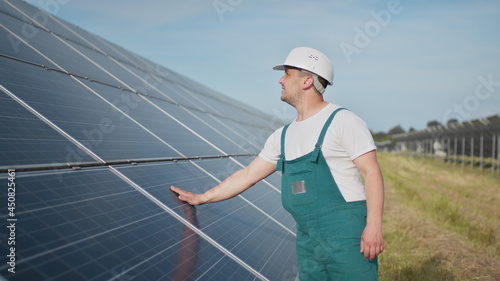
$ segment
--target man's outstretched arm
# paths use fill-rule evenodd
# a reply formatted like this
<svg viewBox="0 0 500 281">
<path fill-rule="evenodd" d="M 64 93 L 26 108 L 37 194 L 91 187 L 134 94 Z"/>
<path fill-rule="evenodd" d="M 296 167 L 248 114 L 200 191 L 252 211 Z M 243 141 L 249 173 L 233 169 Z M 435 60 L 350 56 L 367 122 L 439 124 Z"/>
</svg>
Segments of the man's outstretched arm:
<svg viewBox="0 0 500 281">
<path fill-rule="evenodd" d="M 248 166 L 234 173 L 218 185 L 214 187 L 202 194 L 198 194 L 186 191 L 177 187 L 172 186 L 170 189 L 179 194 L 179 199 L 193 205 L 198 205 L 225 200 L 233 197 L 241 193 L 259 181 L 265 178 L 274 172 L 276 168 L 276 165 L 268 162 L 257 156 Z"/>
</svg>

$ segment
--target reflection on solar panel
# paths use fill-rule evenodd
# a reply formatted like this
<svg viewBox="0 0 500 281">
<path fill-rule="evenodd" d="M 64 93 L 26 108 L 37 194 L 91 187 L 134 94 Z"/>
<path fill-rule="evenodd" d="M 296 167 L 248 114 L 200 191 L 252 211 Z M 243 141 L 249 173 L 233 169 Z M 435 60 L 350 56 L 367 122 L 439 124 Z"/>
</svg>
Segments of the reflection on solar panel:
<svg viewBox="0 0 500 281">
<path fill-rule="evenodd" d="M 235 198 L 222 202 L 193 207 L 179 201 L 168 189 L 172 184 L 196 192 L 204 191 L 252 160 L 259 151 L 265 139 L 275 128 L 270 128 L 271 117 L 205 87 L 21 1 L 1 0 L 0 5 L 0 118 L 0 201 L 1 275 L 9 280 L 294 280 L 296 275 L 295 238 L 295 223 L 280 206 L 279 175 L 274 175 Z"/>
</svg>

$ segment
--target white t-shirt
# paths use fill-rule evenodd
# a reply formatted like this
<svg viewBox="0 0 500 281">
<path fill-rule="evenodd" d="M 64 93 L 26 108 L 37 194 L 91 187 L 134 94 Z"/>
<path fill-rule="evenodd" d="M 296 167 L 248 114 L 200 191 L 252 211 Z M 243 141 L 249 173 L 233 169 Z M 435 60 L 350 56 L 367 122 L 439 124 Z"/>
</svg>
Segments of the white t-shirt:
<svg viewBox="0 0 500 281">
<path fill-rule="evenodd" d="M 365 190 L 359 171 L 353 162 L 354 159 L 366 153 L 376 149 L 372 136 L 365 122 L 355 114 L 348 110 L 342 110 L 337 113 L 328 129 L 323 142 L 322 148 L 323 154 L 342 195 L 347 202 L 366 200 Z M 299 122 L 293 121 L 288 128 L 285 137 L 285 154 L 286 160 L 292 160 L 307 154 L 313 150 L 323 127 L 327 119 L 336 109 L 341 108 L 337 105 L 329 104 L 319 112 L 307 119 Z M 274 132 L 267 140 L 264 147 L 258 156 L 271 163 L 276 164 L 281 153 L 281 135 L 283 126 Z"/>
</svg>

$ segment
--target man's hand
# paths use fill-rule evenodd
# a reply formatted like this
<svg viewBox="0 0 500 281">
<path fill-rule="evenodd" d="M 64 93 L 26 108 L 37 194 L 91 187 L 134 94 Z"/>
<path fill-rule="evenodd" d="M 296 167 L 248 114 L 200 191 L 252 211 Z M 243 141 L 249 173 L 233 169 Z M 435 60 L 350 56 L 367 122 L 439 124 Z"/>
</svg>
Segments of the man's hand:
<svg viewBox="0 0 500 281">
<path fill-rule="evenodd" d="M 368 225 L 364 229 L 361 239 L 360 248 L 360 252 L 363 253 L 365 258 L 372 260 L 376 257 L 383 252 L 384 248 L 383 234 L 382 233 L 381 227 L 372 227 Z"/>
<path fill-rule="evenodd" d="M 268 176 L 274 172 L 276 168 L 276 165 L 268 162 L 257 156 L 248 166 L 235 172 L 218 185 L 208 190 L 202 194 L 197 194 L 189 192 L 173 186 L 171 186 L 171 190 L 179 195 L 178 199 L 186 202 L 192 205 L 199 205 L 207 203 L 217 202 L 231 198 L 236 196 L 255 184 L 258 181 Z"/>
<path fill-rule="evenodd" d="M 197 194 L 190 192 L 188 192 L 177 187 L 171 186 L 171 190 L 178 194 L 178 199 L 182 201 L 184 201 L 191 205 L 200 205 L 206 203 L 208 200 L 204 194 Z"/>
</svg>

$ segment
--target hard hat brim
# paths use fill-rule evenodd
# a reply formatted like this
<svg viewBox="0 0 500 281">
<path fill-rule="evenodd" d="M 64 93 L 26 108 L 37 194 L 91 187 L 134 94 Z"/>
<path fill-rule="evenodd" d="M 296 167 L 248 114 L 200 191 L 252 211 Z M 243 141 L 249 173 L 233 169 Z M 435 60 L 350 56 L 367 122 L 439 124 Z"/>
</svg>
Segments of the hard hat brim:
<svg viewBox="0 0 500 281">
<path fill-rule="evenodd" d="M 297 68 L 302 69 L 302 68 L 294 66 L 282 64 L 283 65 L 277 65 L 273 67 L 273 70 L 286 70 L 288 68 Z M 333 85 L 333 83 L 325 79 L 326 80 L 328 85 Z"/>
<path fill-rule="evenodd" d="M 288 65 L 277 65 L 273 67 L 273 70 L 285 70 L 287 66 Z"/>
</svg>

